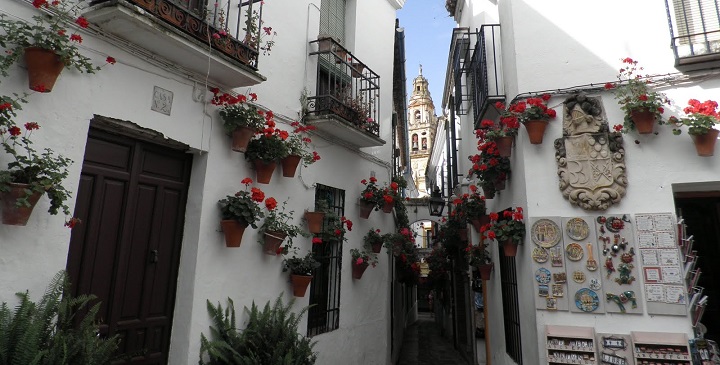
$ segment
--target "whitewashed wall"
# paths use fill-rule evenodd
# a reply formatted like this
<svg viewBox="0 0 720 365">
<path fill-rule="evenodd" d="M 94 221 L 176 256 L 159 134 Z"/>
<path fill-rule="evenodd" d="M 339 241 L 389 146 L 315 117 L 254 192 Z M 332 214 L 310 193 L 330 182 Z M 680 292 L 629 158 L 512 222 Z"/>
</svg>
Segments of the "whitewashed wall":
<svg viewBox="0 0 720 365">
<path fill-rule="evenodd" d="M 162 133 L 167 137 L 188 144 L 193 150 L 194 160 L 189 191 L 169 364 L 194 364 L 198 361 L 200 332 L 208 332 L 209 321 L 205 301 L 223 302 L 230 296 L 240 310 L 254 301 L 261 305 L 282 293 L 286 301 L 292 297 L 287 273 L 281 273 L 281 258 L 263 255 L 255 229 L 246 230 L 240 249 L 226 249 L 219 227 L 218 199 L 241 189 L 240 179 L 256 176 L 240 153 L 232 152 L 215 108 L 197 97 L 205 87 L 176 72 L 170 67 L 160 67 L 88 33 L 83 33 L 83 52 L 101 65 L 108 54 L 118 59 L 116 65 L 106 67 L 96 75 L 83 75 L 65 69 L 52 93 L 31 95 L 17 122 L 38 121 L 42 127 L 35 136 L 37 146 L 48 147 L 75 160 L 65 185 L 75 193 L 77 189 L 90 120 L 95 114 L 133 122 Z M 389 181 L 390 173 L 393 50 L 395 7 L 403 2 L 380 0 L 350 2 L 358 19 L 348 33 L 353 39 L 353 53 L 381 76 L 380 136 L 389 143 L 360 154 L 315 136 L 312 143 L 322 158 L 319 162 L 299 172 L 300 178 L 288 179 L 276 172 L 270 185 L 256 185 L 281 202 L 290 196 L 289 208 L 295 211 L 294 222 L 300 224 L 303 210 L 314 205 L 314 184 L 319 183 L 346 190 L 345 215 L 355 223 L 344 247 L 339 329 L 316 337 L 320 364 L 344 363 L 350 359 L 359 363 L 385 364 L 389 358 L 389 282 L 388 257 L 381 253 L 378 268 L 367 270 L 360 281 L 351 279 L 349 249 L 362 246 L 362 237 L 371 227 L 390 232 L 394 226 L 391 216 L 376 212 L 368 220 L 358 219 L 359 208 L 356 202 L 361 186 L 360 181 L 374 172 L 380 182 Z M 302 1 L 266 2 L 263 15 L 264 23 L 277 31 L 276 44 L 270 56 L 260 56 L 260 71 L 269 81 L 249 89 L 259 95 L 259 103 L 275 111 L 281 129 L 298 117 L 300 91 L 316 77 L 308 55 L 307 41 L 316 39 L 319 1 Z M 27 227 L 0 226 L 0 301 L 14 301 L 14 293 L 29 289 L 35 298 L 39 297 L 54 274 L 65 267 L 70 233 L 63 225 L 63 217 L 47 215 L 48 200 L 44 197 L 36 208 Z M 175 93 L 171 117 L 150 110 L 153 86 L 159 86 Z M 16 67 L 0 85 L 0 94 L 26 91 L 27 79 L 24 67 Z M 35 11 L 30 5 L 14 0 L 0 0 L 1 11 L 29 19 Z M 310 239 L 296 239 L 295 244 L 306 250 L 310 248 Z M 295 306 L 298 310 L 308 304 L 308 296 L 297 300 Z M 301 334 L 306 330 L 306 317 L 300 325 Z"/>
<path fill-rule="evenodd" d="M 676 74 L 664 3 L 615 1 L 579 4 L 571 1 L 550 2 L 539 0 L 505 1 L 467 0 L 457 18 L 460 26 L 477 27 L 493 18 L 492 9 L 497 3 L 502 33 L 504 78 L 508 101 L 520 93 L 550 91 L 593 83 L 601 85 L 616 80 L 621 58 L 628 57 L 638 60 L 649 74 Z M 628 187 L 625 199 L 602 214 L 674 212 L 673 191 L 720 190 L 720 157 L 699 158 L 686 131 L 680 136 L 672 135 L 670 126 L 655 126 L 658 135 L 626 134 L 625 141 Z M 495 199 L 489 200 L 488 209 L 494 211 L 520 205 L 526 209 L 526 220 L 543 216 L 574 216 L 592 214 L 569 204 L 559 191 L 553 140 L 562 136 L 560 118 L 550 123 L 542 145 L 529 145 L 525 129 L 521 128 L 511 160 L 513 173 L 507 189 L 497 194 Z M 536 311 L 533 304 L 534 296 L 530 254 L 532 243 L 525 243 L 516 257 L 518 271 L 523 354 L 524 364 L 545 364 L 544 326 L 548 324 L 586 326 L 595 327 L 597 332 L 672 331 L 692 333 L 688 317 L 613 314 L 585 315 L 566 312 Z M 489 336 L 495 365 L 515 363 L 505 353 L 500 280 L 497 264 L 499 256 L 497 245 L 492 245 L 496 269 L 488 285 Z M 665 117 L 679 114 L 689 98 L 717 100 L 720 89 L 720 80 L 717 76 L 697 71 L 689 82 L 660 89 L 676 102 L 666 109 Z M 598 92 L 602 99 L 610 126 L 622 124 L 623 114 L 611 93 Z M 556 95 L 547 103 L 561 115 L 564 95 Z M 473 138 L 467 130 L 462 133 L 463 140 Z M 463 151 L 460 155 L 460 164 L 466 163 Z M 462 117 L 462 125 L 469 123 L 469 117 Z M 477 241 L 478 235 L 473 232 L 473 240 Z"/>
</svg>

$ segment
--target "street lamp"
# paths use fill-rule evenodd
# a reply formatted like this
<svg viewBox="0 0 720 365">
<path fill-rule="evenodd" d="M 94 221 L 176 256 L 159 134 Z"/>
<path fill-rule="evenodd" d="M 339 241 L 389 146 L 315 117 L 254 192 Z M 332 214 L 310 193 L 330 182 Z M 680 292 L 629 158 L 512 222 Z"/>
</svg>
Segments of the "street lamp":
<svg viewBox="0 0 720 365">
<path fill-rule="evenodd" d="M 429 211 L 430 216 L 441 216 L 445 205 L 445 202 L 442 196 L 440 189 L 436 186 L 431 194 L 428 205 Z"/>
</svg>

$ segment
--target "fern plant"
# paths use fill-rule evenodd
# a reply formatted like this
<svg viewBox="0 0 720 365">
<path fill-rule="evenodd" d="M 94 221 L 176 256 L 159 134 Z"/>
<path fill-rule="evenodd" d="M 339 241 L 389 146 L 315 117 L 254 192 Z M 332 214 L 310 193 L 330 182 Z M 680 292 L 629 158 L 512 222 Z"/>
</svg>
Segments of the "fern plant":
<svg viewBox="0 0 720 365">
<path fill-rule="evenodd" d="M 208 301 L 208 310 L 212 318 L 214 326 L 210 327 L 212 342 L 201 333 L 201 351 L 199 364 L 217 365 L 221 364 L 246 365 L 313 365 L 318 357 L 312 350 L 315 343 L 297 332 L 299 323 L 307 308 L 296 314 L 291 309 L 293 300 L 285 307 L 280 296 L 272 306 L 268 301 L 262 310 L 253 302 L 251 308 L 244 308 L 248 318 L 247 327 L 241 333 L 236 326 L 236 317 L 233 301 L 228 297 L 228 305 L 224 311 L 220 303 L 216 306 Z M 206 353 L 210 362 L 205 362 Z"/>
<path fill-rule="evenodd" d="M 17 293 L 20 302 L 12 311 L 4 301 L 0 306 L 0 365 L 99 365 L 108 364 L 113 358 L 119 342 L 119 337 L 102 338 L 98 336 L 98 325 L 96 320 L 100 305 L 95 296 L 85 294 L 74 298 L 69 292 L 69 282 L 65 272 L 61 271 L 54 277 L 40 301 L 36 303 L 29 299 L 29 292 Z"/>
</svg>

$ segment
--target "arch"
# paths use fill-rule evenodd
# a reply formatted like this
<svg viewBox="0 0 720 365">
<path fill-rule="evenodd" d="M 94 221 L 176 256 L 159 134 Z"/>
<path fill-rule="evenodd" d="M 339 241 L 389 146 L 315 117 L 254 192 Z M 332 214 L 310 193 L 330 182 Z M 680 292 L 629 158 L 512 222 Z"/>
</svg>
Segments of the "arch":
<svg viewBox="0 0 720 365">
<path fill-rule="evenodd" d="M 427 150 L 427 138 L 422 138 L 422 148 L 423 150 Z"/>
<path fill-rule="evenodd" d="M 418 137 L 417 133 L 413 133 L 412 138 L 412 149 L 414 150 L 418 150 Z"/>
</svg>

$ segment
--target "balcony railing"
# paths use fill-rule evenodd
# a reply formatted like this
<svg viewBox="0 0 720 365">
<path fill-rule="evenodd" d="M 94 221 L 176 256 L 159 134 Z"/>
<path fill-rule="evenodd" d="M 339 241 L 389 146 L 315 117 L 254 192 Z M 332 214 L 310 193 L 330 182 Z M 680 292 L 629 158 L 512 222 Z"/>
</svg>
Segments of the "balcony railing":
<svg viewBox="0 0 720 365">
<path fill-rule="evenodd" d="M 182 66 L 203 74 L 208 71 L 208 49 L 212 47 L 211 70 L 211 80 L 230 87 L 247 86 L 257 84 L 265 79 L 257 73 L 259 52 L 264 50 L 262 43 L 262 12 L 263 2 L 259 0 L 234 1 L 208 0 L 93 0 L 89 11 L 85 15 L 90 21 L 114 34 L 130 41 L 171 60 Z"/>
<path fill-rule="evenodd" d="M 468 66 L 470 62 L 472 49 L 470 48 L 471 40 L 475 34 L 467 28 L 454 28 L 452 34 L 451 45 L 449 57 L 449 65 L 452 71 L 452 76 L 454 88 L 454 106 L 455 112 L 459 115 L 466 115 L 469 110 L 470 93 L 469 92 L 467 74 L 469 70 Z"/>
<path fill-rule="evenodd" d="M 333 128 L 324 131 L 333 134 L 341 134 L 336 136 L 359 147 L 379 146 L 385 143 L 379 136 L 379 76 L 354 55 L 336 41 L 330 38 L 309 42 L 316 45 L 318 50 L 310 53 L 311 57 L 316 55 L 318 63 L 317 86 L 315 95 L 307 97 L 308 120 L 322 131 L 325 125 L 317 124 L 317 120 L 334 119 Z"/>
<path fill-rule="evenodd" d="M 706 67 L 716 67 L 720 62 L 720 5 L 717 0 L 679 1 L 666 0 L 666 8 L 672 42 L 672 46 L 676 60 L 676 66 L 706 63 L 710 61 L 715 61 L 711 64 Z"/>
<path fill-rule="evenodd" d="M 478 32 L 469 69 L 469 75 L 472 80 L 472 98 L 473 114 L 476 125 L 485 117 L 489 107 L 497 101 L 505 101 L 505 94 L 502 76 L 502 66 L 500 48 L 500 24 L 488 24 L 482 26 Z"/>
</svg>

